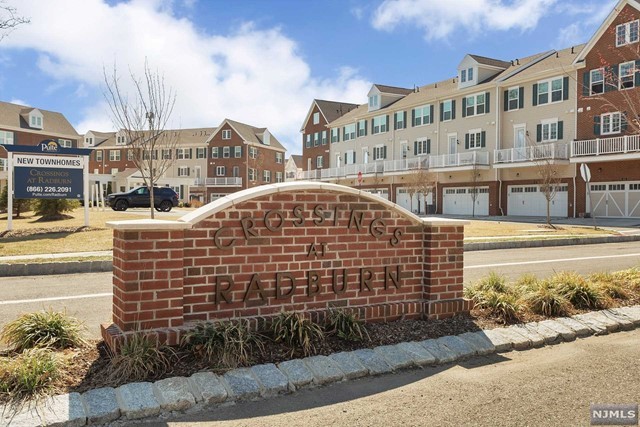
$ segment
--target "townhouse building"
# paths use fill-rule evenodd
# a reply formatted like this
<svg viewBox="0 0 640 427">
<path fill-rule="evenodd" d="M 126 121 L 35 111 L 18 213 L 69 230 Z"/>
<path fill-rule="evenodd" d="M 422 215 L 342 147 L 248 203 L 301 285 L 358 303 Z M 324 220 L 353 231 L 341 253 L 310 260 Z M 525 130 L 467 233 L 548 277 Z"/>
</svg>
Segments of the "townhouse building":
<svg viewBox="0 0 640 427">
<path fill-rule="evenodd" d="M 62 113 L 5 102 L 0 102 L 0 144 L 35 146 L 44 140 L 51 139 L 55 140 L 63 147 L 78 147 L 80 136 Z M 0 150 L 0 186 L 4 187 L 7 182 L 7 154 L 5 150 Z"/>
<path fill-rule="evenodd" d="M 579 180 L 579 192 L 586 195 L 578 199 L 578 211 L 593 211 L 596 216 L 617 217 L 640 217 L 640 38 L 639 34 L 640 20 L 640 4 L 634 0 L 620 0 L 575 60 L 576 65 L 580 67 L 578 80 L 579 84 L 577 110 L 577 136 L 571 147 L 571 162 L 577 165 L 584 163 L 588 166 L 591 174 L 590 189 L 590 200 L 585 181 Z"/>
<path fill-rule="evenodd" d="M 285 181 L 294 181 L 302 176 L 302 172 L 303 170 L 302 166 L 303 162 L 303 157 L 300 155 L 292 155 L 285 161 Z"/>
<path fill-rule="evenodd" d="M 328 134 L 327 124 L 333 121 L 357 107 L 357 105 L 343 102 L 337 102 L 315 99 L 312 103 L 306 116 L 301 129 L 302 137 L 303 151 L 302 162 L 297 165 L 303 168 L 307 171 L 317 171 L 312 173 L 314 178 L 319 178 L 320 170 L 329 167 L 329 161 Z"/>
</svg>

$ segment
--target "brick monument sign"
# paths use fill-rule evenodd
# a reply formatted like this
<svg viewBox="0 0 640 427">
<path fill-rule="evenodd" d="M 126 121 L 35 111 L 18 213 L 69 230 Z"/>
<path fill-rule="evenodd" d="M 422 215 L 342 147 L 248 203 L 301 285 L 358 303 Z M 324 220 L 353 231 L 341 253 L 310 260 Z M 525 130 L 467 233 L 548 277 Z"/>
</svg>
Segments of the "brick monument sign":
<svg viewBox="0 0 640 427">
<path fill-rule="evenodd" d="M 384 199 L 349 187 L 326 183 L 298 182 L 262 186 L 238 192 L 214 201 L 175 221 L 141 220 L 112 222 L 108 224 L 114 231 L 113 268 L 113 325 L 103 325 L 103 338 L 111 346 L 127 335 L 140 331 L 156 335 L 160 342 L 177 345 L 181 334 L 199 321 L 248 319 L 253 325 L 282 311 L 302 311 L 317 319 L 334 307 L 356 310 L 365 321 L 384 321 L 402 318 L 442 318 L 470 310 L 469 302 L 463 299 L 463 221 L 440 219 L 423 219 Z"/>
</svg>

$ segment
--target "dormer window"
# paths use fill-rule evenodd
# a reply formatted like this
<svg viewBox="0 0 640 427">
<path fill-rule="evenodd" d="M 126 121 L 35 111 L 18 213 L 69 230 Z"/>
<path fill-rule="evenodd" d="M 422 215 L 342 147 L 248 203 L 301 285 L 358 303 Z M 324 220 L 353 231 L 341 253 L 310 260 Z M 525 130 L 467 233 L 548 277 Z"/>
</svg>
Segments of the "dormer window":
<svg viewBox="0 0 640 427">
<path fill-rule="evenodd" d="M 474 79 L 474 75 L 473 68 L 469 68 L 467 71 L 467 78 L 470 82 L 471 81 Z"/>
<path fill-rule="evenodd" d="M 123 135 L 117 135 L 116 138 L 116 145 L 126 145 L 126 137 Z"/>
<path fill-rule="evenodd" d="M 85 146 L 94 146 L 93 137 L 85 137 Z"/>
<path fill-rule="evenodd" d="M 379 108 L 379 96 L 380 95 L 376 94 L 369 97 L 369 109 L 375 109 Z"/>
<path fill-rule="evenodd" d="M 466 78 L 467 74 L 466 69 L 465 70 L 461 70 L 460 75 L 460 80 L 462 83 L 466 82 Z"/>
<path fill-rule="evenodd" d="M 31 128 L 42 129 L 43 127 L 43 118 L 42 114 L 38 111 L 34 110 L 29 113 L 29 125 Z"/>
</svg>

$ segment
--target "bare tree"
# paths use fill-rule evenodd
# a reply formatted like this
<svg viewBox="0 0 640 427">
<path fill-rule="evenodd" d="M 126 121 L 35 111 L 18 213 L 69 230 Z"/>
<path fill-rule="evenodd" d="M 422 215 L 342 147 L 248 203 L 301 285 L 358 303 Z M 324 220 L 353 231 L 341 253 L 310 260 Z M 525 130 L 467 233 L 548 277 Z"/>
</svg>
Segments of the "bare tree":
<svg viewBox="0 0 640 427">
<path fill-rule="evenodd" d="M 176 150 L 178 140 L 176 132 L 169 132 L 167 128 L 175 103 L 176 95 L 173 89 L 167 86 L 162 75 L 157 71 L 152 71 L 145 60 L 144 71 L 144 79 L 137 78 L 130 69 L 129 73 L 133 86 L 133 93 L 130 97 L 121 83 L 115 64 L 111 76 L 103 69 L 106 88 L 105 97 L 110 109 L 113 123 L 125 136 L 127 148 L 133 152 L 133 161 L 149 191 L 150 197 L 150 213 L 153 220 L 155 204 L 153 188 L 157 181 L 173 164 L 177 155 L 172 155 Z"/>
<path fill-rule="evenodd" d="M 469 187 L 470 192 L 469 194 L 471 198 L 472 202 L 472 217 L 475 217 L 475 212 L 476 202 L 478 198 L 479 194 L 478 188 L 480 181 L 480 176 L 478 164 L 476 161 L 473 161 L 472 168 L 470 172 L 470 189 Z"/>
<path fill-rule="evenodd" d="M 552 223 L 550 212 L 551 204 L 556 195 L 561 183 L 560 177 L 556 165 L 553 164 L 551 157 L 546 157 L 536 161 L 537 171 L 540 178 L 540 190 L 545 198 L 546 202 L 546 222 L 549 227 L 556 228 Z"/>
<path fill-rule="evenodd" d="M 417 192 L 423 195 L 425 215 L 429 213 L 427 207 L 427 200 L 430 194 L 433 194 L 437 183 L 437 174 L 429 171 L 425 169 L 418 169 L 417 172 Z M 419 212 L 420 214 L 420 207 Z"/>
<path fill-rule="evenodd" d="M 17 14 L 17 10 L 14 7 L 7 5 L 5 0 L 0 0 L 0 40 L 7 36 L 13 29 L 19 25 L 23 24 L 30 23 L 30 20 L 21 16 Z"/>
</svg>

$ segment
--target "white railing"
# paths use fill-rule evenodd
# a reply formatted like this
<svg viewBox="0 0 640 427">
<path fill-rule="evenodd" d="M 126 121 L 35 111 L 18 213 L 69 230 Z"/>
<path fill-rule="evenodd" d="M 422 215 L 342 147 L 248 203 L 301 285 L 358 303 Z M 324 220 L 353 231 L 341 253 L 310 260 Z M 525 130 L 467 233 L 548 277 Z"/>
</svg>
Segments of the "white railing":
<svg viewBox="0 0 640 427">
<path fill-rule="evenodd" d="M 195 185 L 216 186 L 242 186 L 242 177 L 214 177 L 212 178 L 197 178 L 195 181 Z"/>
<path fill-rule="evenodd" d="M 624 136 L 621 136 L 605 138 L 599 138 L 587 140 L 572 141 L 571 146 L 571 157 L 586 156 L 595 156 L 607 154 L 617 154 L 640 151 L 640 135 L 628 135 Z"/>
<path fill-rule="evenodd" d="M 385 161 L 383 171 L 386 172 L 399 172 L 420 169 L 427 169 L 429 166 L 429 156 L 422 156 L 416 157 L 397 160 L 393 160 Z"/>
<path fill-rule="evenodd" d="M 564 143 L 553 143 L 528 147 L 494 150 L 494 163 L 506 163 L 529 162 L 548 159 L 555 159 L 568 160 L 568 144 Z"/>
<path fill-rule="evenodd" d="M 314 170 L 304 171 L 299 175 L 298 179 L 301 180 L 317 180 L 321 178 L 321 169 L 318 169 Z"/>
<path fill-rule="evenodd" d="M 440 155 L 436 156 L 431 156 L 429 162 L 429 168 L 443 168 L 464 166 L 483 165 L 489 166 L 489 151 L 471 151 L 461 153 Z"/>
</svg>

